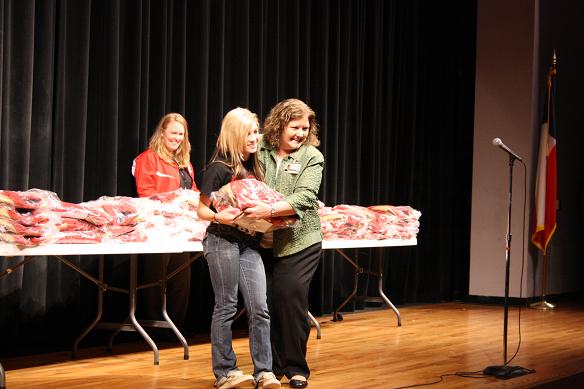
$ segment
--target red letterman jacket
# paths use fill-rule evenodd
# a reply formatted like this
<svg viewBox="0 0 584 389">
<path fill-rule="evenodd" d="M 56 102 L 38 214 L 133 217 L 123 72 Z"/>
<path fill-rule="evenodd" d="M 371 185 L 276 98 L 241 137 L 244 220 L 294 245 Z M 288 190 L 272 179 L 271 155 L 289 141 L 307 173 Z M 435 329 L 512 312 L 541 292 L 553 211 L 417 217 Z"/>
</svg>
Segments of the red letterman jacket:
<svg viewBox="0 0 584 389">
<path fill-rule="evenodd" d="M 132 173 L 135 178 L 138 197 L 147 197 L 159 193 L 172 191 L 180 188 L 180 176 L 178 166 L 174 163 L 169 163 L 163 159 L 151 149 L 147 149 L 136 157 L 133 162 L 132 169 Z M 192 190 L 198 190 L 194 178 L 194 169 L 190 162 L 187 169 L 192 181 Z"/>
</svg>

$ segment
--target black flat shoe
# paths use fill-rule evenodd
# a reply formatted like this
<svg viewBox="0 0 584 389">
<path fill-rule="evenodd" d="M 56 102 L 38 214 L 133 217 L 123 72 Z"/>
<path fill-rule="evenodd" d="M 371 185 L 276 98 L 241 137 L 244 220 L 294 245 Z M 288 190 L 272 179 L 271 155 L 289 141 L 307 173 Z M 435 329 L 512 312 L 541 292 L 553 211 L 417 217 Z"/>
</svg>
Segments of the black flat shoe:
<svg viewBox="0 0 584 389">
<path fill-rule="evenodd" d="M 299 375 L 295 375 L 290 379 L 289 384 L 290 388 L 306 388 L 308 385 L 307 379 L 304 377 Z"/>
</svg>

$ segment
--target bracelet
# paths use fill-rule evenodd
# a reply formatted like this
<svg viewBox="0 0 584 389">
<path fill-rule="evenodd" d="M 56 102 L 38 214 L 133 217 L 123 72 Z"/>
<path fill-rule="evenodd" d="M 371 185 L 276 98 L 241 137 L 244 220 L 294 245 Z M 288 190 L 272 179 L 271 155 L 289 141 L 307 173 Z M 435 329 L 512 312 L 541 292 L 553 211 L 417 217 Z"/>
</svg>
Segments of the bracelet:
<svg viewBox="0 0 584 389">
<path fill-rule="evenodd" d="M 217 219 L 217 213 L 213 213 L 213 220 L 215 223 L 219 223 Z"/>
<path fill-rule="evenodd" d="M 271 203 L 270 208 L 270 216 L 273 217 L 274 217 L 276 211 L 273 205 Z"/>
</svg>

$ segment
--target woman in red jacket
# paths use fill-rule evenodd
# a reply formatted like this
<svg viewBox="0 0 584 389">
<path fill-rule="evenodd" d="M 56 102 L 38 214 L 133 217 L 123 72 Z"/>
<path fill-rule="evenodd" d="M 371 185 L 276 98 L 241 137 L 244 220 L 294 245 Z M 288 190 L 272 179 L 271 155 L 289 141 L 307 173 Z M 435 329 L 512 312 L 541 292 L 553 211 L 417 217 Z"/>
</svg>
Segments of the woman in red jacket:
<svg viewBox="0 0 584 389">
<path fill-rule="evenodd" d="M 136 157 L 132 168 L 136 183 L 137 192 L 139 197 L 146 197 L 156 194 L 175 190 L 181 188 L 198 190 L 194 179 L 194 170 L 190 160 L 190 152 L 191 148 L 188 136 L 188 124 L 185 118 L 177 113 L 169 113 L 162 118 L 150 140 L 148 149 Z"/>
<path fill-rule="evenodd" d="M 177 113 L 167 113 L 159 122 L 149 142 L 149 148 L 136 157 L 133 162 L 132 171 L 135 178 L 137 192 L 139 197 L 147 197 L 155 194 L 172 191 L 180 188 L 198 190 L 194 178 L 194 170 L 190 160 L 190 152 L 191 148 L 188 136 L 188 123 L 182 115 Z M 190 290 L 190 269 L 187 268 L 177 274 L 169 281 L 167 292 L 168 312 L 174 323 L 182 327 L 187 313 Z M 160 291 L 156 288 L 149 288 L 144 291 L 145 297 L 142 304 L 145 314 L 151 319 L 159 319 L 161 315 L 161 304 Z M 160 279 L 160 274 L 162 255 L 158 254 L 149 254 L 144 261 L 144 282 L 150 282 Z M 167 274 L 189 260 L 189 253 L 171 254 L 167 266 Z"/>
</svg>

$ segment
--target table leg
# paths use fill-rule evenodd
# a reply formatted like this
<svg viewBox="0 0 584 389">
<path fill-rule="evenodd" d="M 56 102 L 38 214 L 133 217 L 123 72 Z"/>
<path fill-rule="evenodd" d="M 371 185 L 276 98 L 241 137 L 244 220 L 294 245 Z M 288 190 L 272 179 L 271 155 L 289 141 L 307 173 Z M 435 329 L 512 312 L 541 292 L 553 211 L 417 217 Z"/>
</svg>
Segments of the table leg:
<svg viewBox="0 0 584 389">
<path fill-rule="evenodd" d="M 393 310 L 397 318 L 397 325 L 401 327 L 401 316 L 398 310 L 384 293 L 383 290 L 383 257 L 380 256 L 378 272 L 365 271 L 362 267 L 359 267 L 357 263 L 342 251 L 339 248 L 334 250 L 341 255 L 344 259 L 348 261 L 355 270 L 354 286 L 352 291 L 348 297 L 337 307 L 333 314 L 333 321 L 342 321 L 342 316 L 339 312 L 357 293 L 358 287 L 359 275 L 365 273 L 378 277 L 378 288 L 379 298 L 365 297 L 365 301 L 378 301 L 380 300 Z"/>
<path fill-rule="evenodd" d="M 112 333 L 108 339 L 107 350 L 108 353 L 113 353 L 113 344 L 116 337 L 122 330 L 122 328 L 121 327 L 112 331 Z"/>
<path fill-rule="evenodd" d="M 30 257 L 26 257 L 21 261 L 17 263 L 13 267 L 9 267 L 0 273 L 0 278 L 1 278 L 12 273 L 13 272 L 18 268 L 23 266 L 37 257 Z"/>
<path fill-rule="evenodd" d="M 0 389 L 6 389 L 5 372 L 1 363 L 0 364 Z"/>
<path fill-rule="evenodd" d="M 136 305 L 137 285 L 137 254 L 131 254 L 130 259 L 130 279 L 129 302 L 129 317 L 131 322 L 133 326 L 140 334 L 150 346 L 154 353 L 154 364 L 159 366 L 159 351 L 155 343 L 145 331 L 142 327 L 137 320 L 135 316 Z"/>
<path fill-rule="evenodd" d="M 162 315 L 164 319 L 169 325 L 172 330 L 175 334 L 183 346 L 183 350 L 184 352 L 183 356 L 185 360 L 189 360 L 189 353 L 188 344 L 183 336 L 178 329 L 169 316 L 167 312 L 167 279 L 166 268 L 169 261 L 169 254 L 165 254 L 162 262 L 161 277 L 161 287 Z"/>
<path fill-rule="evenodd" d="M 34 259 L 34 257 L 28 257 L 26 258 L 25 258 L 14 266 L 10 268 L 10 267 L 6 269 L 1 273 L 0 274 L 0 278 L 13 272 L 15 269 L 24 265 L 30 261 Z M 6 383 L 5 372 L 3 367 L 1 363 L 0 364 L 0 389 L 6 389 Z"/>
<path fill-rule="evenodd" d="M 354 261 L 342 251 L 338 249 L 334 250 L 341 255 L 344 259 L 348 261 L 355 270 L 354 277 L 354 286 L 352 291 L 348 297 L 337 307 L 333 314 L 333 321 L 339 321 L 343 320 L 342 315 L 338 312 L 357 294 L 358 286 L 358 278 L 361 273 L 363 273 L 363 268 L 359 267 L 357 263 Z"/>
<path fill-rule="evenodd" d="M 154 352 L 154 364 L 159 365 L 159 351 L 155 343 L 143 328 L 136 318 L 135 314 L 136 310 L 137 290 L 149 287 L 157 286 L 161 287 L 162 299 L 163 306 L 162 313 L 165 321 L 143 320 L 144 326 L 171 328 L 183 346 L 184 350 L 184 359 L 188 361 L 189 357 L 188 343 L 168 315 L 166 311 L 166 282 L 177 274 L 178 272 L 183 271 L 195 260 L 201 257 L 202 253 L 198 253 L 189 259 L 187 263 L 183 264 L 168 275 L 166 273 L 166 267 L 163 266 L 161 280 L 148 284 L 138 286 L 137 280 L 138 264 L 137 254 L 130 255 L 130 290 L 114 287 L 103 282 L 104 274 L 104 256 L 99 256 L 99 275 L 97 279 L 63 257 L 59 256 L 55 256 L 60 261 L 97 285 L 98 289 L 98 304 L 96 316 L 94 320 L 82 333 L 75 341 L 72 352 L 74 358 L 76 358 L 79 343 L 92 329 L 99 329 L 114 330 L 110 338 L 109 337 L 107 352 L 112 352 L 114 338 L 121 331 L 138 331 L 150 346 Z M 129 294 L 129 313 L 128 318 L 130 322 L 126 321 L 123 323 L 110 323 L 100 322 L 103 310 L 103 298 L 104 292 L 109 290 Z"/>
<path fill-rule="evenodd" d="M 151 327 L 172 329 L 175 334 L 183 346 L 185 360 L 189 360 L 189 351 L 187 341 L 170 318 L 167 312 L 167 301 L 166 297 L 167 281 L 172 278 L 181 271 L 186 271 L 193 261 L 201 257 L 203 255 L 199 253 L 192 257 L 186 262 L 169 274 L 166 273 L 166 269 L 168 253 L 161 262 L 161 278 L 157 281 L 141 285 L 138 285 L 137 276 L 138 263 L 136 254 L 130 257 L 130 290 L 124 290 L 109 286 L 108 289 L 130 294 L 130 312 L 126 320 L 122 323 L 96 323 L 95 328 L 114 330 L 108 341 L 108 352 L 112 353 L 114 338 L 122 331 L 137 331 L 149 343 L 155 354 L 155 364 L 158 365 L 158 349 L 150 337 L 145 331 L 143 327 Z M 150 287 L 157 287 L 161 288 L 162 314 L 164 320 L 142 320 L 138 321 L 135 316 L 137 301 L 137 291 Z"/>
<path fill-rule="evenodd" d="M 307 313 L 310 320 L 315 326 L 317 330 L 317 339 L 321 339 L 321 327 L 319 323 L 313 315 L 312 315 L 310 311 L 307 312 Z"/>
<path fill-rule="evenodd" d="M 103 282 L 104 274 L 104 256 L 100 254 L 98 262 L 98 278 L 99 282 L 97 283 L 98 289 L 98 302 L 96 315 L 92 323 L 78 336 L 73 345 L 72 352 L 72 358 L 75 359 L 77 358 L 77 354 L 78 346 L 81 341 L 99 322 L 101 318 L 103 310 L 103 302 L 104 286 Z"/>
<path fill-rule="evenodd" d="M 401 316 L 398 310 L 384 293 L 383 290 L 383 257 L 380 257 L 379 262 L 378 291 L 381 298 L 394 312 L 397 318 L 397 325 L 401 327 Z"/>
</svg>

